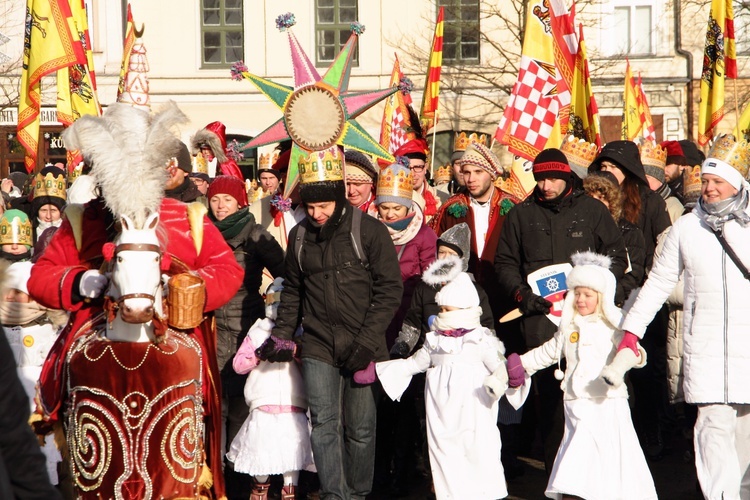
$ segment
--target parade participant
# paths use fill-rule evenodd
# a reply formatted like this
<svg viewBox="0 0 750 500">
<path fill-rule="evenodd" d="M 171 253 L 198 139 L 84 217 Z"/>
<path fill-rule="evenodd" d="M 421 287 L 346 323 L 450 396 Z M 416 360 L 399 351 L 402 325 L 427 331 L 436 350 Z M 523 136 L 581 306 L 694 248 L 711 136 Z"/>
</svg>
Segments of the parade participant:
<svg viewBox="0 0 750 500">
<path fill-rule="evenodd" d="M 205 198 L 194 182 L 193 183 L 189 177 L 192 171 L 191 157 L 186 145 L 180 141 L 176 146 L 165 166 L 167 170 L 169 177 L 165 185 L 165 196 L 186 203 L 191 203 L 195 201 L 199 201 L 205 205 Z"/>
<path fill-rule="evenodd" d="M 345 179 L 347 191 L 347 197 L 350 203 L 353 206 L 374 217 L 378 216 L 374 205 L 375 195 L 375 188 L 374 184 L 378 179 L 378 174 L 372 162 L 368 156 L 358 151 L 349 149 L 345 153 Z"/>
<path fill-rule="evenodd" d="M 381 170 L 378 179 L 375 203 L 379 218 L 386 226 L 397 252 L 404 288 L 400 306 L 394 315 L 386 331 L 386 346 L 390 350 L 394 344 L 410 305 L 413 292 L 422 274 L 436 257 L 436 237 L 434 231 L 424 224 L 424 217 L 418 204 L 412 200 L 413 191 L 412 186 L 413 173 L 409 168 L 409 158 L 398 157 L 396 162 Z M 401 402 L 383 401 L 378 405 L 376 460 L 376 476 L 380 484 L 389 484 L 395 494 L 406 494 L 410 469 L 415 467 L 414 452 L 418 438 L 419 422 L 415 400 L 416 391 L 410 391 Z"/>
<path fill-rule="evenodd" d="M 28 397 L 28 405 L 32 413 L 36 410 L 35 398 L 36 388 L 44 361 L 57 336 L 59 329 L 63 327 L 67 321 L 66 312 L 46 309 L 30 298 L 28 294 L 27 283 L 33 264 L 28 261 L 12 263 L 7 269 L 0 304 L 0 324 L 14 354 L 19 377 Z M 57 467 L 62 458 L 52 435 L 47 435 L 42 450 L 47 460 L 47 471 L 50 481 L 55 485 L 59 483 Z"/>
<path fill-rule="evenodd" d="M 262 500 L 267 499 L 270 486 L 269 474 L 281 474 L 283 478 L 281 500 L 294 500 L 300 471 L 311 468 L 313 464 L 310 436 L 306 415 L 307 403 L 301 371 L 297 362 L 283 363 L 273 363 L 259 360 L 255 352 L 270 336 L 275 323 L 283 279 L 278 277 L 266 293 L 265 318 L 258 319 L 250 329 L 234 357 L 233 366 L 235 371 L 240 374 L 250 373 L 244 388 L 245 400 L 250 409 L 249 415 L 232 443 L 227 458 L 234 463 L 234 471 L 255 476 L 251 499 Z"/>
<path fill-rule="evenodd" d="M 672 291 L 680 276 L 684 271 L 684 392 L 686 402 L 699 406 L 694 432 L 695 456 L 698 479 L 705 498 L 746 498 L 750 493 L 750 457 L 747 453 L 750 421 L 750 388 L 746 382 L 750 374 L 745 355 L 748 349 L 746 332 L 750 309 L 746 298 L 750 292 L 750 281 L 746 280 L 748 261 L 742 250 L 750 243 L 750 210 L 748 202 L 750 187 L 745 179 L 750 165 L 750 149 L 745 141 L 737 142 L 732 135 L 717 137 L 701 168 L 702 186 L 700 199 L 693 211 L 679 219 L 666 236 L 663 251 L 656 261 L 647 280 L 622 325 L 625 334 L 619 349 L 627 349 L 643 336 L 647 326 Z"/>
<path fill-rule="evenodd" d="M 282 177 L 285 173 L 289 158 L 290 147 L 287 142 L 286 144 L 279 144 L 272 154 L 268 153 L 260 154 L 258 159 L 257 180 L 257 199 L 275 195 L 281 190 Z M 279 157 L 285 152 L 285 160 L 279 161 Z"/>
<path fill-rule="evenodd" d="M 645 243 L 643 235 L 640 229 L 622 217 L 622 195 L 616 179 L 611 173 L 602 171 L 593 174 L 583 179 L 583 187 L 586 194 L 602 202 L 609 211 L 621 231 L 627 254 L 629 265 L 623 277 L 619 282 L 618 286 L 622 289 L 623 295 L 622 300 L 626 302 L 631 292 L 642 285 L 645 274 Z"/>
<path fill-rule="evenodd" d="M 4 259 L 11 262 L 30 260 L 32 256 L 31 251 L 33 243 L 33 230 L 31 222 L 25 212 L 16 209 L 12 209 L 4 212 L 0 219 L 0 258 Z"/>
<path fill-rule="evenodd" d="M 705 156 L 696 146 L 691 140 L 681 140 L 679 141 L 664 141 L 659 145 L 667 151 L 667 156 L 665 168 L 665 181 L 673 194 L 681 203 L 685 204 L 684 179 L 685 172 L 690 170 L 695 166 L 700 166 L 705 158 Z"/>
<path fill-rule="evenodd" d="M 560 327 L 550 340 L 522 355 L 509 355 L 507 363 L 507 371 L 511 388 L 527 382 L 526 378 L 539 370 L 552 366 L 560 366 L 562 359 L 566 360 L 565 373 L 557 369 L 556 378 L 560 381 L 564 396 L 565 430 L 544 495 L 550 498 L 612 498 L 657 499 L 654 484 L 631 420 L 627 388 L 622 379 L 625 368 L 640 368 L 646 364 L 645 351 L 641 348 L 637 357 L 631 353 L 632 360 L 616 372 L 607 370 L 615 355 L 616 347 L 623 335 L 618 326 L 622 319 L 622 312 L 614 303 L 616 287 L 615 276 L 608 270 L 612 259 L 592 252 L 583 252 L 571 256 L 574 266 L 567 278 L 569 290 L 564 302 Z"/>
<path fill-rule="evenodd" d="M 494 183 L 505 171 L 498 159 L 489 149 L 478 143 L 471 143 L 458 163 L 462 169 L 466 190 L 455 195 L 447 201 L 433 221 L 432 226 L 438 237 L 455 225 L 464 222 L 469 226 L 472 236 L 468 269 L 490 298 L 493 318 L 499 319 L 512 307 L 500 288 L 494 266 L 495 255 L 503 223 L 510 209 L 520 200 L 500 189 L 495 187 Z"/>
<path fill-rule="evenodd" d="M 426 180 L 427 170 L 427 156 L 429 149 L 426 141 L 422 136 L 422 131 L 417 118 L 416 120 L 417 126 L 413 120 L 412 125 L 415 130 L 416 137 L 407 141 L 393 153 L 395 157 L 404 156 L 410 159 L 410 168 L 413 174 L 413 188 L 416 193 L 414 199 L 420 206 L 424 212 L 426 224 L 431 224 L 432 219 L 437 215 L 441 205 L 441 200 L 436 191 Z"/>
<path fill-rule="evenodd" d="M 190 180 L 194 183 L 201 195 L 206 196 L 210 183 L 210 179 L 206 173 L 200 172 L 191 172 L 189 175 Z"/>
<path fill-rule="evenodd" d="M 459 162 L 469 145 L 473 143 L 478 143 L 483 146 L 487 146 L 487 134 L 482 134 L 461 132 L 454 137 L 454 149 L 451 158 L 451 178 L 446 190 L 449 195 L 453 195 L 457 193 L 465 186 L 465 182 L 463 178 L 462 168 Z"/>
<path fill-rule="evenodd" d="M 672 224 L 684 213 L 684 208 L 681 202 L 672 192 L 668 184 L 666 183 L 665 170 L 667 158 L 667 150 L 649 141 L 642 140 L 639 146 L 639 150 L 649 188 L 660 196 L 665 202 L 668 215 Z"/>
<path fill-rule="evenodd" d="M 47 421 L 54 423 L 61 419 L 66 399 L 63 366 L 68 352 L 76 339 L 90 331 L 97 322 L 106 319 L 99 299 L 107 284 L 107 277 L 99 273 L 104 257 L 104 244 L 113 241 L 118 231 L 113 213 L 133 213 L 136 220 L 144 207 L 158 206 L 160 228 L 164 233 L 165 258 L 161 261 L 165 273 L 172 274 L 189 271 L 204 280 L 206 292 L 204 312 L 210 321 L 210 312 L 225 304 L 240 287 L 243 273 L 217 229 L 204 215 L 206 210 L 199 204 L 188 205 L 169 198 L 161 198 L 167 177 L 166 165 L 176 147 L 176 140 L 168 126 L 187 119 L 172 102 L 162 112 L 154 116 L 126 104 L 116 103 L 109 106 L 102 117 L 84 116 L 64 132 L 67 147 L 79 149 L 92 167 L 92 174 L 101 191 L 101 196 L 81 206 L 69 206 L 64 221 L 42 256 L 33 267 L 28 286 L 31 297 L 45 307 L 70 311 L 71 319 L 60 335 L 45 363 L 40 380 L 40 400 Z M 191 331 L 202 347 L 205 379 L 202 389 L 206 414 L 207 460 L 213 471 L 214 492 L 219 496 L 224 492 L 221 470 L 220 427 L 220 389 L 215 350 L 215 332 L 205 323 Z M 126 136 L 132 140 L 114 144 L 111 137 Z M 161 139 L 153 143 L 145 143 L 150 134 Z M 139 158 L 150 158 L 151 162 L 138 162 Z M 109 467 L 118 467 L 114 461 Z"/>
<path fill-rule="evenodd" d="M 289 361 L 295 345 L 292 339 L 301 316 L 303 332 L 301 340 L 302 371 L 312 420 L 312 445 L 321 485 L 321 497 L 364 498 L 372 488 L 376 416 L 376 390 L 375 386 L 352 383 L 352 375 L 374 361 L 387 360 L 385 328 L 399 304 L 403 289 L 396 252 L 385 226 L 373 218 L 352 207 L 347 201 L 343 177 L 343 153 L 335 146 L 324 151 L 311 153 L 300 162 L 300 195 L 306 211 L 306 218 L 291 231 L 290 238 L 295 244 L 287 250 L 285 265 L 285 284 L 273 334 L 261 347 L 261 359 Z"/>
<path fill-rule="evenodd" d="M 34 228 L 33 236 L 34 242 L 48 227 L 59 227 L 62 222 L 62 212 L 66 203 L 66 189 L 65 170 L 59 166 L 47 164 L 34 178 L 32 191 L 28 197 L 15 198 L 11 200 L 11 207 L 22 210 L 28 214 Z"/>
<path fill-rule="evenodd" d="M 578 138 L 571 134 L 567 134 L 560 146 L 560 150 L 565 154 L 572 172 L 581 179 L 585 179 L 588 174 L 588 168 L 592 161 L 596 158 L 598 151 L 597 145 Z"/>
<path fill-rule="evenodd" d="M 546 317 L 552 307 L 552 303 L 533 292 L 527 280 L 530 274 L 547 266 L 569 262 L 570 256 L 577 251 L 591 250 L 613 258 L 612 273 L 620 280 L 627 266 L 627 255 L 620 230 L 603 204 L 585 195 L 577 177 L 573 177 L 566 157 L 559 149 L 543 150 L 534 160 L 533 172 L 537 185 L 532 194 L 508 213 L 498 242 L 495 263 L 498 279 L 506 294 L 514 300 L 523 314 L 520 325 L 525 347 L 529 349 L 540 345 L 552 337 L 556 329 L 555 324 Z M 563 421 L 561 408 L 562 394 L 550 368 L 536 373 L 535 380 L 539 394 L 540 416 L 539 424 L 544 447 L 546 471 L 551 471 L 555 453 L 560 443 Z"/>
<path fill-rule="evenodd" d="M 229 157 L 227 150 L 226 127 L 223 123 L 216 121 L 210 123 L 200 130 L 191 138 L 190 143 L 194 154 L 200 154 L 207 163 L 208 174 L 210 178 L 220 175 L 231 175 L 243 180 L 244 178 L 240 169 L 235 160 Z"/>
<path fill-rule="evenodd" d="M 440 499 L 459 498 L 486 499 L 504 498 L 508 494 L 500 458 L 501 438 L 496 424 L 498 409 L 497 398 L 490 397 L 482 388 L 485 379 L 494 372 L 499 374 L 504 368 L 503 345 L 490 330 L 481 326 L 480 319 L 482 312 L 474 285 L 468 274 L 461 272 L 438 291 L 436 298 L 440 311 L 421 349 L 409 358 L 376 363 L 375 370 L 383 388 L 391 399 L 399 400 L 415 374 L 426 372 L 425 392 L 426 419 L 430 465 L 436 497 Z"/>
<path fill-rule="evenodd" d="M 208 192 L 210 211 L 209 217 L 220 231 L 225 241 L 233 251 L 236 261 L 244 270 L 243 283 L 238 292 L 224 305 L 215 311 L 217 334 L 217 348 L 218 364 L 222 379 L 222 415 L 226 431 L 225 442 L 228 448 L 248 415 L 248 408 L 242 396 L 246 376 L 238 375 L 232 368 L 232 360 L 249 329 L 264 313 L 263 300 L 259 292 L 264 268 L 274 277 L 284 276 L 284 253 L 279 245 L 264 228 L 257 224 L 248 207 L 244 183 L 234 176 L 219 176 L 214 178 Z M 228 481 L 227 487 L 230 491 L 233 485 Z"/>
</svg>

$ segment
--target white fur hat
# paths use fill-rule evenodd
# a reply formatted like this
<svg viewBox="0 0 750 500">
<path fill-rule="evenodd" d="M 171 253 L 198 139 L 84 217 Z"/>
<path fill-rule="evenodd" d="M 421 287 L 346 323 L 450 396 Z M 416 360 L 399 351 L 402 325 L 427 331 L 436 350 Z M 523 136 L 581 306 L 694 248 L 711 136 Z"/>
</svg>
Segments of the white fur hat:
<svg viewBox="0 0 750 500">
<path fill-rule="evenodd" d="M 3 285 L 6 289 L 16 289 L 28 294 L 27 284 L 33 264 L 29 261 L 24 261 L 20 262 L 15 262 L 8 267 L 6 271 L 6 279 Z"/>
<path fill-rule="evenodd" d="M 439 306 L 450 306 L 462 309 L 476 307 L 480 305 L 479 297 L 475 287 L 471 279 L 467 273 L 462 272 L 443 287 L 436 295 L 436 301 Z"/>
<path fill-rule="evenodd" d="M 610 270 L 611 262 L 610 257 L 589 251 L 572 254 L 571 259 L 574 266 L 567 277 L 568 293 L 564 303 L 561 324 L 565 324 L 572 319 L 574 311 L 574 288 L 579 287 L 586 287 L 595 290 L 601 294 L 602 301 L 601 308 L 606 319 L 615 327 L 619 328 L 622 318 L 622 312 L 615 304 L 616 279 Z"/>
</svg>

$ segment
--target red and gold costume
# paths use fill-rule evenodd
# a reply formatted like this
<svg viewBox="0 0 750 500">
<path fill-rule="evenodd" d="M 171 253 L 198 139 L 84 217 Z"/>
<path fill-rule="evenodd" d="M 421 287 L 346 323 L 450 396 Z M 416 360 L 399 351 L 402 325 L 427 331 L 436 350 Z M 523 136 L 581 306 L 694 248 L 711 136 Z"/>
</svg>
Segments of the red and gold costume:
<svg viewBox="0 0 750 500">
<path fill-rule="evenodd" d="M 76 366 L 71 373 L 64 366 L 76 356 L 88 341 L 94 350 L 100 341 L 112 345 L 116 343 L 84 337 L 98 328 L 103 319 L 101 302 L 74 302 L 76 276 L 87 270 L 99 268 L 103 262 L 102 245 L 113 239 L 112 222 L 102 200 L 96 199 L 85 205 L 80 221 L 73 224 L 67 217 L 32 270 L 28 284 L 29 294 L 46 307 L 71 311 L 71 319 L 53 347 L 42 370 L 39 393 L 46 419 L 52 422 L 61 420 L 60 410 L 64 411 L 68 423 L 77 423 L 76 428 L 68 429 L 68 433 L 82 431 L 81 424 L 70 419 L 78 412 L 71 402 L 79 408 L 82 403 L 82 392 L 68 392 L 86 376 Z M 205 280 L 207 300 L 203 312 L 208 313 L 226 303 L 237 291 L 241 283 L 243 272 L 218 230 L 203 216 L 201 248 L 198 252 L 192 236 L 197 228 L 192 228 L 188 220 L 186 203 L 164 198 L 160 208 L 160 225 L 165 231 L 166 250 L 162 265 L 170 265 L 169 273 L 192 271 Z M 210 316 L 188 336 L 184 343 L 186 349 L 193 344 L 200 348 L 195 352 L 200 356 L 203 375 L 199 394 L 207 417 L 208 461 L 214 472 L 214 491 L 219 498 L 224 492 L 221 468 L 220 431 L 220 385 L 216 363 L 215 333 Z M 135 379 L 153 380 L 155 384 L 164 386 L 164 380 L 196 375 L 180 374 L 175 365 L 155 362 L 156 354 L 137 368 L 139 377 L 115 377 L 112 367 L 99 369 L 88 363 L 81 364 L 101 379 L 97 381 L 98 400 L 124 401 L 124 390 L 117 383 L 133 384 Z M 123 485 L 114 484 L 100 485 L 104 497 L 117 497 L 112 492 Z M 161 453 L 159 449 L 143 449 L 138 452 L 141 459 Z M 107 481 L 123 477 L 127 471 L 111 471 Z M 128 343 L 136 358 L 140 344 Z M 128 360 L 122 364 L 133 367 L 139 365 Z M 103 459 L 105 454 L 89 457 L 93 460 Z M 121 446 L 110 440 L 109 446 Z M 73 463 L 75 473 L 82 472 Z M 78 482 L 79 492 L 85 483 Z M 79 377 L 69 381 L 68 375 Z M 127 391 L 137 390 L 128 385 Z M 175 485 L 181 481 L 171 478 Z M 115 447 L 115 454 L 122 453 Z M 194 355 L 185 353 L 187 358 Z"/>
</svg>

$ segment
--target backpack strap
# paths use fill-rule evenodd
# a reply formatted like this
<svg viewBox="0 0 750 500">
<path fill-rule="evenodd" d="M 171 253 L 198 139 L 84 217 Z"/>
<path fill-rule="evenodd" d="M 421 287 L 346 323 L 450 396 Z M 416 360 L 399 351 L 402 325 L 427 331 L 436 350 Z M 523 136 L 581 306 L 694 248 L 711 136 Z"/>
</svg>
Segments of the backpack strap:
<svg viewBox="0 0 750 500">
<path fill-rule="evenodd" d="M 362 211 L 356 208 L 353 208 L 352 222 L 351 226 L 350 235 L 356 256 L 362 263 L 365 268 L 369 268 L 368 265 L 369 264 L 366 252 L 363 250 L 361 235 L 361 223 L 363 215 Z"/>
<path fill-rule="evenodd" d="M 298 264 L 300 271 L 304 273 L 302 266 L 301 259 L 301 252 L 304 239 L 306 232 L 306 221 L 304 220 L 298 224 L 294 244 L 294 253 L 298 260 Z"/>
</svg>

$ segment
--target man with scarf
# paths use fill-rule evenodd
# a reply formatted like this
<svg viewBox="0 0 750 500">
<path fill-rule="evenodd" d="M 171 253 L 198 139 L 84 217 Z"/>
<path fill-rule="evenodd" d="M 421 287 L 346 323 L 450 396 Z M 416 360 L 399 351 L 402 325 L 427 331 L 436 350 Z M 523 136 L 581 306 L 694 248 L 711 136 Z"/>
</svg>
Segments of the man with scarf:
<svg viewBox="0 0 750 500">
<path fill-rule="evenodd" d="M 623 323 L 624 336 L 619 349 L 636 349 L 636 343 L 671 292 L 684 270 L 684 389 L 686 402 L 699 406 L 694 431 L 697 475 L 705 498 L 748 498 L 750 494 L 750 418 L 750 365 L 747 361 L 750 342 L 747 332 L 750 325 L 750 304 L 747 300 L 750 288 L 747 271 L 750 261 L 743 250 L 750 246 L 750 218 L 748 174 L 750 150 L 745 142 L 739 143 L 731 135 L 717 138 L 701 168 L 701 197 L 693 211 L 677 220 L 666 237 L 662 252 L 655 261 L 648 278 Z"/>
<path fill-rule="evenodd" d="M 612 258 L 612 272 L 619 281 L 627 267 L 627 254 L 621 233 L 604 204 L 586 195 L 577 176 L 573 176 L 566 156 L 558 149 L 546 149 L 533 160 L 533 175 L 538 185 L 527 199 L 510 210 L 503 225 L 495 259 L 495 266 L 500 285 L 522 311 L 521 330 L 527 350 L 542 344 L 554 335 L 557 327 L 546 316 L 553 304 L 533 292 L 527 281 L 528 274 L 550 265 L 569 262 L 572 253 L 589 250 Z M 545 466 L 549 474 L 562 437 L 563 423 L 560 382 L 553 377 L 554 366 L 536 373 L 534 377 L 542 406 L 540 423 L 545 455 Z"/>
<path fill-rule="evenodd" d="M 434 187 L 430 186 L 426 178 L 428 146 L 426 140 L 420 138 L 416 138 L 408 141 L 394 152 L 394 157 L 403 156 L 409 158 L 410 162 L 410 166 L 413 176 L 414 199 L 420 206 L 423 210 L 425 217 L 425 223 L 430 224 L 432 220 L 437 214 L 442 204 L 437 192 Z"/>
<path fill-rule="evenodd" d="M 312 430 L 311 441 L 321 485 L 321 498 L 365 498 L 372 486 L 375 453 L 376 387 L 372 384 L 358 384 L 353 379 L 354 373 L 364 369 L 371 363 L 388 359 L 385 330 L 401 300 L 403 288 L 397 254 L 385 225 L 351 206 L 347 199 L 343 173 L 343 155 L 336 145 L 324 151 L 313 152 L 300 161 L 300 194 L 307 216 L 291 230 L 285 263 L 285 281 L 273 334 L 257 351 L 260 358 L 278 362 L 291 361 L 296 350 L 296 341 L 300 342 L 302 369 L 311 415 Z M 301 318 L 303 332 L 300 339 L 293 339 Z"/>
</svg>

